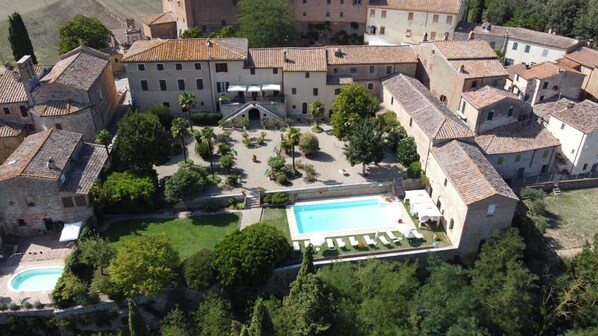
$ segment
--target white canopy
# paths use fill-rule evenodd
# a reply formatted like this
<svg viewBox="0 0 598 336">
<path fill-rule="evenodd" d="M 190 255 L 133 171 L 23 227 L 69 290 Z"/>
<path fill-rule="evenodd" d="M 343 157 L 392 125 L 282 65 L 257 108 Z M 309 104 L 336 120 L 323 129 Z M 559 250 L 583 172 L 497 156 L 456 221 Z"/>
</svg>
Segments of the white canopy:
<svg viewBox="0 0 598 336">
<path fill-rule="evenodd" d="M 411 190 L 405 192 L 405 200 L 409 201 L 410 205 L 415 205 L 413 204 L 421 203 L 432 202 L 431 197 L 429 196 L 425 190 Z"/>
<path fill-rule="evenodd" d="M 280 85 L 276 84 L 266 84 L 261 86 L 263 91 L 269 90 L 274 91 L 280 91 L 281 87 Z"/>
<path fill-rule="evenodd" d="M 83 222 L 77 222 L 75 223 L 65 224 L 61 233 L 61 235 L 59 239 L 59 242 L 64 242 L 76 240 L 78 239 L 81 228 L 83 224 Z"/>
<path fill-rule="evenodd" d="M 414 206 L 415 210 L 414 210 L 418 217 L 419 223 L 423 223 L 429 220 L 434 221 L 438 221 L 441 219 L 442 215 L 434 203 L 421 203 Z"/>
<path fill-rule="evenodd" d="M 245 85 L 232 85 L 228 87 L 228 92 L 245 92 L 247 90 L 247 86 Z"/>
<path fill-rule="evenodd" d="M 259 85 L 250 85 L 248 88 L 247 92 L 260 92 L 261 90 L 261 86 Z"/>
</svg>

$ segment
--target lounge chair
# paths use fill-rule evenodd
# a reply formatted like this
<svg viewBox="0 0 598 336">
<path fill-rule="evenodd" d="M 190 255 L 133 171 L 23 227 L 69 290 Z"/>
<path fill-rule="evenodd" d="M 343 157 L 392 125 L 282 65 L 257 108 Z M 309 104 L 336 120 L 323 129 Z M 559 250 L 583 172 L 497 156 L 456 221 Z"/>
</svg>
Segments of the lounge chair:
<svg viewBox="0 0 598 336">
<path fill-rule="evenodd" d="M 344 169 L 339 169 L 339 171 L 338 171 L 340 175 L 345 176 L 347 175 L 347 171 Z"/>
<path fill-rule="evenodd" d="M 337 238 L 336 241 L 337 244 L 339 248 L 344 249 L 346 245 L 345 241 L 341 238 Z"/>
<path fill-rule="evenodd" d="M 300 245 L 297 241 L 293 241 L 293 250 L 297 252 L 300 251 Z"/>
<path fill-rule="evenodd" d="M 415 229 L 412 230 L 413 236 L 417 239 L 424 239 L 424 236 Z"/>
<path fill-rule="evenodd" d="M 335 247 L 332 239 L 328 238 L 326 239 L 326 243 L 327 245 L 329 250 L 336 250 L 336 247 Z"/>
<path fill-rule="evenodd" d="M 349 237 L 350 243 L 353 247 L 357 247 L 359 246 L 359 242 L 352 236 Z"/>
<path fill-rule="evenodd" d="M 370 235 L 365 235 L 363 236 L 367 244 L 370 245 L 374 246 L 377 245 L 376 241 L 372 240 L 369 236 Z"/>
<path fill-rule="evenodd" d="M 392 244 L 387 240 L 385 236 L 381 235 L 379 235 L 379 239 L 383 244 L 388 246 Z"/>
<path fill-rule="evenodd" d="M 394 243 L 398 243 L 403 239 L 400 237 L 398 237 L 393 234 L 392 231 L 388 230 L 390 231 L 386 231 L 386 233 L 392 242 L 393 241 Z"/>
</svg>

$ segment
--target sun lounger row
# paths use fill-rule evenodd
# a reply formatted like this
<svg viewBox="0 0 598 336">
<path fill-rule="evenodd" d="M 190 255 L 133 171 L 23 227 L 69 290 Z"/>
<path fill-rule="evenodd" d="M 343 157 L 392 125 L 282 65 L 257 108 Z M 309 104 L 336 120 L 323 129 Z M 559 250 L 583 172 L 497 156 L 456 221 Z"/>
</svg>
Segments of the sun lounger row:
<svg viewBox="0 0 598 336">
<path fill-rule="evenodd" d="M 385 232 L 388 237 L 388 239 L 383 235 L 378 235 L 377 239 L 378 238 L 383 245 L 389 246 L 393 243 L 397 244 L 402 241 L 402 237 L 398 237 L 391 231 L 387 231 Z M 346 244 L 342 238 L 336 238 L 336 245 L 332 238 L 326 238 L 326 244 L 329 250 L 336 250 L 338 246 L 338 248 L 345 248 Z M 424 239 L 423 235 L 413 228 L 409 233 L 407 237 L 410 239 L 416 238 L 417 239 Z M 362 235 L 367 245 L 376 246 L 377 242 L 368 235 Z M 352 236 L 348 236 L 349 240 L 351 246 L 355 247 L 359 247 L 359 241 Z M 293 241 L 293 247 L 294 251 L 300 251 L 300 245 L 298 241 Z M 305 240 L 304 243 L 305 247 L 307 247 L 311 244 L 310 240 Z"/>
</svg>

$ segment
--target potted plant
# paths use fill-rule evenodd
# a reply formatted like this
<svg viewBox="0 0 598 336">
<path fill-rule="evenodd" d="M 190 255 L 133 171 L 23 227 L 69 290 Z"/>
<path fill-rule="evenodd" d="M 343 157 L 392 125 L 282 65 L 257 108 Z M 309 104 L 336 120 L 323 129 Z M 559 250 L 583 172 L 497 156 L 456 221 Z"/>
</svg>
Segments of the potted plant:
<svg viewBox="0 0 598 336">
<path fill-rule="evenodd" d="M 243 128 L 243 130 L 247 130 L 246 129 L 249 124 L 249 118 L 247 117 L 242 117 L 240 120 L 240 122 Z"/>
</svg>

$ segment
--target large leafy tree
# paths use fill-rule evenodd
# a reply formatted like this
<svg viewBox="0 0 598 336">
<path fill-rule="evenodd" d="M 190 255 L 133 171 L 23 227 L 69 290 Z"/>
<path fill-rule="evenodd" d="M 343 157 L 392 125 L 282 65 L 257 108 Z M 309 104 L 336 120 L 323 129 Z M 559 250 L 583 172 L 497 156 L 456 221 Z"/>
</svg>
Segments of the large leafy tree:
<svg viewBox="0 0 598 336">
<path fill-rule="evenodd" d="M 200 304 L 195 315 L 196 331 L 196 335 L 201 336 L 206 336 L 229 335 L 230 333 L 232 318 L 230 311 L 230 304 L 226 301 L 213 294 L 209 294 Z"/>
<path fill-rule="evenodd" d="M 16 61 L 20 60 L 23 56 L 30 55 L 33 63 L 37 65 L 37 61 L 30 38 L 29 37 L 27 29 L 22 19 L 22 18 L 18 12 L 14 12 L 13 14 L 9 16 L 9 32 L 8 37 L 11 47 L 13 55 L 14 60 Z"/>
<path fill-rule="evenodd" d="M 561 35 L 573 36 L 575 27 L 575 21 L 580 10 L 583 6 L 584 1 L 580 0 L 571 0 L 567 1 L 555 0 L 548 0 L 546 6 L 547 28 L 552 29 L 558 34 Z"/>
<path fill-rule="evenodd" d="M 147 335 L 150 331 L 150 330 L 146 323 L 144 319 L 140 314 L 137 304 L 130 298 L 128 301 L 128 318 L 129 336 L 140 336 Z"/>
<path fill-rule="evenodd" d="M 155 104 L 150 106 L 143 110 L 143 113 L 151 114 L 157 116 L 159 120 L 162 125 L 167 131 L 171 131 L 172 122 L 174 118 L 168 107 L 162 104 Z"/>
<path fill-rule="evenodd" d="M 178 308 L 178 306 L 173 309 L 169 311 L 166 315 L 160 322 L 160 335 L 165 336 L 191 336 L 190 327 L 186 317 L 183 311 Z"/>
<path fill-rule="evenodd" d="M 118 129 L 119 135 L 117 139 L 117 144 L 120 157 L 132 166 L 144 169 L 149 168 L 153 165 L 162 163 L 166 161 L 168 157 L 170 149 L 170 145 L 169 134 L 162 126 L 156 116 L 135 111 L 126 115 L 118 122 Z"/>
<path fill-rule="evenodd" d="M 198 27 L 191 27 L 183 32 L 180 36 L 181 39 L 197 38 L 201 38 L 202 37 L 202 33 L 200 28 Z"/>
<path fill-rule="evenodd" d="M 419 158 L 417 151 L 416 143 L 414 137 L 407 137 L 399 142 L 397 150 L 397 159 L 404 167 L 408 167 L 411 163 L 416 162 Z"/>
<path fill-rule="evenodd" d="M 170 202 L 186 202 L 198 196 L 204 189 L 206 184 L 206 180 L 202 170 L 192 167 L 181 167 L 174 173 L 172 177 L 167 180 L 165 184 L 165 197 Z"/>
<path fill-rule="evenodd" d="M 467 18 L 469 22 L 478 23 L 482 22 L 482 18 L 484 7 L 484 0 L 469 0 L 468 17 L 469 18 Z"/>
<path fill-rule="evenodd" d="M 377 124 L 376 119 L 366 119 L 360 121 L 353 125 L 344 148 L 344 154 L 351 165 L 362 164 L 362 174 L 365 175 L 365 166 L 372 163 L 378 163 L 383 159 L 384 149 L 383 134 Z"/>
<path fill-rule="evenodd" d="M 59 53 L 63 54 L 78 47 L 82 41 L 87 46 L 99 50 L 108 47 L 111 39 L 111 32 L 98 18 L 84 16 L 79 14 L 69 21 L 65 22 L 59 29 L 60 42 L 59 47 Z"/>
<path fill-rule="evenodd" d="M 533 291 L 536 287 L 537 277 L 522 263 L 523 251 L 525 244 L 514 227 L 503 233 L 495 233 L 493 241 L 484 245 L 479 256 L 471 272 L 471 282 L 475 292 L 482 305 L 482 312 L 492 325 L 502 331 L 503 334 L 512 335 L 530 334 L 534 324 L 530 323 L 534 308 L 535 300 Z"/>
<path fill-rule="evenodd" d="M 252 285 L 253 284 L 259 284 L 269 277 L 275 265 L 284 259 L 290 251 L 290 247 L 284 234 L 272 226 L 261 223 L 257 223 L 242 230 L 231 233 L 215 245 L 214 250 L 216 257 L 216 267 L 218 271 L 218 278 L 222 286 L 227 287 L 233 287 L 242 284 Z"/>
<path fill-rule="evenodd" d="M 147 295 L 154 295 L 163 291 L 177 275 L 180 262 L 178 253 L 171 244 L 167 235 L 163 234 L 149 234 L 142 235 L 131 240 L 123 241 L 119 246 L 115 258 L 113 258 L 108 268 L 110 279 L 116 288 L 128 296 L 132 296 L 140 294 Z"/>
<path fill-rule="evenodd" d="M 107 267 L 116 254 L 115 248 L 109 244 L 107 240 L 96 235 L 90 238 L 84 239 L 79 242 L 79 249 L 81 252 L 81 259 L 83 262 L 96 268 L 100 268 L 102 274 L 105 267 Z"/>
<path fill-rule="evenodd" d="M 181 143 L 181 147 L 184 159 L 184 162 L 187 162 L 186 150 L 185 143 L 185 137 L 189 136 L 190 134 L 189 130 L 186 127 L 186 121 L 182 118 L 177 118 L 172 121 L 172 125 L 170 130 L 173 138 L 179 138 Z"/>
<path fill-rule="evenodd" d="M 363 119 L 373 117 L 378 107 L 378 99 L 369 93 L 367 89 L 361 84 L 354 83 L 344 87 L 338 96 L 334 99 L 333 104 L 332 126 L 334 135 L 339 139 L 343 140 L 356 123 Z"/>
<path fill-rule="evenodd" d="M 317 274 L 307 273 L 302 277 L 301 281 L 297 280 L 291 285 L 290 293 L 283 301 L 283 307 L 291 336 L 311 336 L 324 335 L 331 328 L 334 317 L 334 308 L 332 296 L 325 283 Z"/>
<path fill-rule="evenodd" d="M 284 0 L 244 0 L 240 2 L 239 8 L 240 12 L 238 21 L 241 27 L 238 36 L 246 37 L 249 41 L 249 46 L 253 48 L 262 48 L 286 46 L 292 45 L 297 36 L 292 9 L 288 1 Z"/>
<path fill-rule="evenodd" d="M 185 260 L 183 264 L 184 276 L 186 282 L 189 287 L 198 290 L 205 290 L 215 283 L 216 280 L 215 257 L 212 251 L 204 248 L 198 251 Z"/>
<path fill-rule="evenodd" d="M 271 320 L 267 309 L 262 298 L 258 298 L 255 303 L 253 309 L 250 325 L 248 329 L 249 334 L 253 336 L 265 336 L 272 335 L 273 331 L 273 325 Z"/>
<path fill-rule="evenodd" d="M 578 13 L 578 16 L 575 24 L 576 30 L 576 34 L 580 36 L 585 39 L 589 39 L 598 40 L 598 0 L 587 0 L 584 4 Z"/>
</svg>

